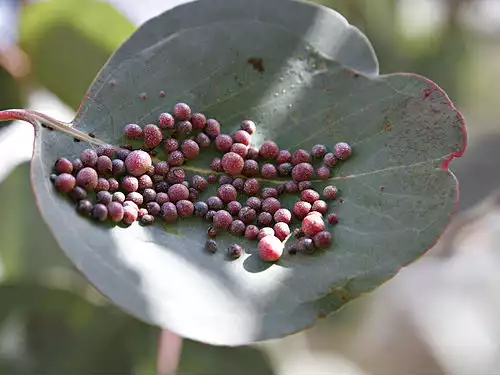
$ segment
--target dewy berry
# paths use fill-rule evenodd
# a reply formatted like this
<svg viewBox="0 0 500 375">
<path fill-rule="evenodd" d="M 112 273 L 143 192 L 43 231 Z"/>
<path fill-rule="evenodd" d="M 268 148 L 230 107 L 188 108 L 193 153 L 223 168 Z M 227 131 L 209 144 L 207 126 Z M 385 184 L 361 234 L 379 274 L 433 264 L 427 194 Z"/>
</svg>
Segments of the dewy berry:
<svg viewBox="0 0 500 375">
<path fill-rule="evenodd" d="M 283 222 L 277 222 L 274 226 L 273 228 L 275 235 L 280 241 L 284 241 L 290 233 L 290 229 L 287 223 Z"/>
<path fill-rule="evenodd" d="M 233 220 L 229 229 L 230 233 L 237 236 L 243 236 L 246 228 L 246 225 L 240 220 Z"/>
<path fill-rule="evenodd" d="M 205 202 L 199 201 L 194 204 L 194 215 L 198 217 L 205 217 L 208 211 L 208 206 Z"/>
<path fill-rule="evenodd" d="M 317 200 L 313 203 L 312 207 L 312 211 L 314 211 L 324 214 L 328 211 L 328 206 L 326 202 L 322 200 Z"/>
<path fill-rule="evenodd" d="M 124 203 L 126 198 L 124 193 L 122 192 L 114 192 L 112 196 L 112 201 L 117 202 L 121 204 L 123 204 Z"/>
<path fill-rule="evenodd" d="M 294 166 L 299 164 L 302 163 L 311 163 L 312 159 L 311 156 L 306 150 L 302 149 L 298 149 L 293 153 L 292 157 L 291 162 Z"/>
<path fill-rule="evenodd" d="M 295 165 L 292 170 L 292 177 L 295 182 L 305 181 L 307 180 L 311 180 L 314 174 L 314 169 L 312 165 L 308 163 L 300 163 L 296 165 Z"/>
<path fill-rule="evenodd" d="M 181 121 L 185 121 L 189 119 L 191 116 L 191 108 L 185 103 L 177 103 L 174 107 L 173 114 L 177 120 Z"/>
<path fill-rule="evenodd" d="M 57 190 L 63 193 L 67 193 L 71 191 L 75 186 L 76 184 L 76 180 L 74 176 L 68 173 L 62 173 L 56 178 L 55 182 L 55 186 Z"/>
<path fill-rule="evenodd" d="M 98 221 L 104 221 L 107 219 L 108 213 L 107 207 L 104 204 L 98 203 L 92 207 L 91 214 L 91 218 Z"/>
<path fill-rule="evenodd" d="M 275 142 L 271 141 L 265 141 L 262 145 L 259 150 L 259 154 L 262 158 L 267 159 L 276 159 L 279 153 L 279 149 L 277 144 Z"/>
<path fill-rule="evenodd" d="M 230 202 L 227 205 L 227 211 L 233 216 L 237 216 L 242 208 L 242 207 L 241 203 L 235 200 Z"/>
<path fill-rule="evenodd" d="M 203 177 L 199 175 L 194 175 L 192 178 L 192 186 L 196 189 L 201 192 L 205 190 L 208 186 L 208 184 L 207 180 Z"/>
<path fill-rule="evenodd" d="M 96 202 L 104 204 L 106 207 L 112 200 L 112 194 L 107 191 L 101 191 L 96 194 Z"/>
<path fill-rule="evenodd" d="M 243 250 L 241 246 L 237 244 L 233 244 L 229 246 L 228 251 L 228 256 L 232 259 L 234 260 L 239 258 L 243 254 Z"/>
<path fill-rule="evenodd" d="M 179 200 L 176 204 L 176 208 L 179 216 L 182 217 L 188 217 L 193 215 L 194 210 L 194 206 L 192 202 L 188 200 Z"/>
<path fill-rule="evenodd" d="M 300 192 L 301 192 L 308 189 L 312 189 L 313 186 L 311 181 L 302 181 L 298 183 L 298 188 Z"/>
<path fill-rule="evenodd" d="M 162 133 L 159 127 L 153 124 L 149 124 L 144 127 L 143 131 L 144 139 L 144 143 L 145 147 L 149 148 L 153 148 L 156 147 L 162 143 L 163 137 Z"/>
<path fill-rule="evenodd" d="M 60 174 L 65 173 L 71 174 L 73 171 L 73 165 L 71 161 L 70 161 L 66 158 L 59 158 L 56 162 L 54 168 L 56 172 Z"/>
<path fill-rule="evenodd" d="M 342 160 L 346 160 L 351 156 L 352 152 L 351 146 L 345 142 L 339 142 L 334 145 L 334 154 L 337 159 Z"/>
<path fill-rule="evenodd" d="M 98 181 L 98 175 L 96 171 L 92 168 L 88 167 L 84 167 L 77 173 L 76 180 L 76 184 L 84 188 L 85 190 L 90 191 L 94 190 L 96 188 Z"/>
<path fill-rule="evenodd" d="M 220 210 L 215 213 L 215 214 L 213 218 L 213 222 L 215 227 L 218 229 L 228 229 L 233 221 L 232 217 L 229 212 L 228 212 L 224 210 Z"/>
<path fill-rule="evenodd" d="M 326 199 L 331 200 L 336 199 L 336 198 L 338 194 L 338 190 L 335 186 L 329 185 L 330 186 L 326 186 L 323 190 L 323 197 Z"/>
<path fill-rule="evenodd" d="M 127 139 L 132 140 L 137 140 L 141 138 L 143 134 L 143 130 L 142 129 L 139 125 L 135 124 L 129 124 L 124 127 L 124 134 Z"/>
<path fill-rule="evenodd" d="M 97 153 L 94 150 L 90 149 L 86 149 L 81 152 L 80 158 L 84 166 L 89 167 L 95 167 L 98 157 Z"/>
<path fill-rule="evenodd" d="M 207 198 L 206 202 L 210 210 L 214 210 L 216 211 L 221 210 L 224 206 L 224 205 L 222 201 L 219 197 L 215 196 L 211 196 Z"/>
<path fill-rule="evenodd" d="M 262 189 L 261 195 L 263 199 L 265 199 L 271 197 L 277 198 L 278 196 L 278 191 L 274 188 L 266 187 Z"/>
<path fill-rule="evenodd" d="M 248 146 L 246 157 L 248 159 L 257 160 L 259 157 L 259 149 L 255 146 L 250 146 L 249 148 Z"/>
<path fill-rule="evenodd" d="M 167 174 L 166 179 L 169 184 L 183 183 L 185 179 L 185 173 L 184 169 L 177 167 L 173 167 L 175 168 L 170 169 L 168 173 Z"/>
<path fill-rule="evenodd" d="M 221 129 L 220 125 L 218 121 L 214 119 L 208 119 L 205 128 L 204 132 L 209 138 L 213 140 L 214 139 L 220 134 Z"/>
<path fill-rule="evenodd" d="M 268 212 L 272 215 L 274 215 L 276 211 L 280 209 L 281 205 L 279 200 L 273 197 L 265 198 L 262 202 L 262 209 L 264 212 Z"/>
<path fill-rule="evenodd" d="M 104 145 L 99 145 L 96 150 L 97 155 L 100 156 L 106 156 L 112 159 L 114 158 L 117 151 L 117 149 L 115 146 L 108 144 L 102 144 Z"/>
<path fill-rule="evenodd" d="M 180 135 L 187 135 L 191 133 L 192 131 L 192 125 L 190 121 L 181 121 L 177 123 L 175 128 L 177 133 Z"/>
<path fill-rule="evenodd" d="M 233 133 L 232 138 L 235 144 L 236 143 L 241 143 L 247 146 L 251 145 L 250 144 L 251 138 L 250 134 L 246 131 L 242 130 L 237 130 L 237 131 Z"/>
<path fill-rule="evenodd" d="M 99 175 L 111 175 L 113 170 L 113 166 L 112 161 L 108 156 L 103 155 L 98 157 L 96 165 L 96 169 Z"/>
<path fill-rule="evenodd" d="M 131 201 L 135 203 L 139 206 L 142 205 L 142 204 L 144 200 L 143 195 L 137 192 L 132 192 L 127 194 L 126 199 L 127 201 Z"/>
<path fill-rule="evenodd" d="M 230 151 L 235 153 L 239 155 L 243 158 L 246 158 L 248 153 L 248 146 L 246 146 L 242 143 L 233 143 L 230 149 Z"/>
<path fill-rule="evenodd" d="M 259 240 L 267 236 L 274 236 L 274 232 L 273 228 L 267 227 L 263 227 L 265 228 L 260 229 L 257 237 Z"/>
<path fill-rule="evenodd" d="M 244 164 L 244 159 L 239 155 L 233 152 L 229 152 L 224 155 L 222 159 L 222 166 L 225 172 L 230 175 L 232 176 L 241 174 Z"/>
<path fill-rule="evenodd" d="M 250 159 L 244 161 L 244 165 L 241 173 L 245 176 L 248 177 L 254 177 L 258 175 L 259 173 L 259 165 L 257 161 Z"/>
<path fill-rule="evenodd" d="M 161 206 L 156 202 L 149 202 L 148 204 L 147 202 L 146 208 L 149 214 L 156 217 L 157 216 L 159 216 L 161 212 Z"/>
<path fill-rule="evenodd" d="M 189 159 L 193 159 L 197 157 L 199 155 L 200 151 L 198 144 L 194 141 L 189 139 L 186 140 L 185 139 L 181 145 L 181 150 L 184 155 L 185 158 Z"/>
<path fill-rule="evenodd" d="M 329 178 L 330 176 L 330 168 L 324 165 L 318 168 L 317 167 L 316 174 L 320 179 L 325 180 Z"/>
<path fill-rule="evenodd" d="M 298 192 L 299 191 L 297 182 L 293 181 L 289 181 L 285 184 L 284 188 L 287 193 L 293 194 Z"/>
<path fill-rule="evenodd" d="M 248 225 L 245 230 L 244 237 L 249 240 L 256 240 L 259 234 L 259 230 L 257 226 L 253 225 Z"/>
<path fill-rule="evenodd" d="M 257 216 L 256 212 L 253 208 L 246 206 L 242 208 L 241 208 L 237 214 L 239 219 L 240 220 L 247 225 L 255 221 L 255 220 Z M 228 205 L 228 209 L 229 211 L 229 207 Z"/>
<path fill-rule="evenodd" d="M 170 200 L 168 194 L 169 193 L 163 192 L 157 192 L 156 195 L 156 202 L 161 206 L 165 203 L 169 202 Z"/>
<path fill-rule="evenodd" d="M 245 181 L 241 178 L 237 178 L 233 180 L 232 184 L 238 192 L 242 192 L 244 188 L 244 183 Z"/>
<path fill-rule="evenodd" d="M 256 126 L 254 122 L 250 120 L 243 120 L 240 126 L 241 130 L 243 130 L 250 134 L 251 135 L 255 133 L 256 131 Z"/>
<path fill-rule="evenodd" d="M 331 168 L 335 166 L 338 162 L 338 160 L 336 156 L 332 153 L 328 153 L 324 156 L 323 161 L 324 165 Z"/>
<path fill-rule="evenodd" d="M 126 167 L 124 161 L 123 161 L 119 159 L 113 159 L 111 163 L 111 171 L 114 176 L 120 176 L 126 173 Z"/>
<path fill-rule="evenodd" d="M 228 184 L 224 184 L 219 187 L 217 191 L 218 197 L 226 204 L 232 201 L 235 201 L 237 197 L 237 192 L 233 185 Z"/>
<path fill-rule="evenodd" d="M 222 160 L 220 158 L 216 157 L 217 158 L 213 158 L 210 164 L 210 167 L 213 171 L 218 172 L 222 172 L 223 170 L 222 164 Z"/>
<path fill-rule="evenodd" d="M 177 209 L 175 205 L 171 202 L 165 202 L 161 207 L 161 212 L 164 220 L 168 223 L 170 223 L 176 221 L 178 217 Z"/>
<path fill-rule="evenodd" d="M 118 190 L 119 188 L 119 182 L 114 178 L 109 178 L 108 180 L 109 190 L 110 192 L 114 192 Z M 99 185 L 99 180 L 98 183 Z"/>
<path fill-rule="evenodd" d="M 294 204 L 293 208 L 293 212 L 295 216 L 299 219 L 301 219 L 305 218 L 310 211 L 311 211 L 312 205 L 308 202 L 303 201 L 299 201 Z"/>
<path fill-rule="evenodd" d="M 210 146 L 211 142 L 210 138 L 204 133 L 199 133 L 195 138 L 195 140 L 201 149 L 202 148 L 207 148 Z"/>
<path fill-rule="evenodd" d="M 206 118 L 204 114 L 200 113 L 196 113 L 192 114 L 190 121 L 192 123 L 193 129 L 198 130 L 202 130 L 205 128 L 206 124 Z"/>
<path fill-rule="evenodd" d="M 138 189 L 142 191 L 142 190 L 149 189 L 153 187 L 153 182 L 150 176 L 148 175 L 143 175 L 138 178 Z"/>
<path fill-rule="evenodd" d="M 275 177 L 277 172 L 275 167 L 274 165 L 269 163 L 266 163 L 262 165 L 261 170 L 261 176 L 266 179 L 271 179 Z"/>
<path fill-rule="evenodd" d="M 221 175 L 219 179 L 219 184 L 221 185 L 228 184 L 232 184 L 233 180 L 234 179 L 230 176 L 226 175 Z"/>
<path fill-rule="evenodd" d="M 328 152 L 326 146 L 325 146 L 321 144 L 317 144 L 313 146 L 311 152 L 312 157 L 319 159 L 323 158 L 327 153 Z"/>
<path fill-rule="evenodd" d="M 259 240 L 258 249 L 260 258 L 265 261 L 272 262 L 276 261 L 282 256 L 284 247 L 282 243 L 277 237 L 273 236 L 266 236 Z"/>
<path fill-rule="evenodd" d="M 220 134 L 222 135 L 217 136 L 214 142 L 216 149 L 221 152 L 227 152 L 230 150 L 233 143 L 233 139 L 229 135 L 225 134 Z"/>
<path fill-rule="evenodd" d="M 149 154 L 141 150 L 137 150 L 131 152 L 127 157 L 125 161 L 127 172 L 136 177 L 141 175 L 147 172 L 150 167 L 152 166 L 152 162 L 151 158 Z"/>
<path fill-rule="evenodd" d="M 290 151 L 286 150 L 280 150 L 278 155 L 276 159 L 276 162 L 279 164 L 287 163 L 291 162 L 292 158 Z"/>
<path fill-rule="evenodd" d="M 306 189 L 301 192 L 301 199 L 304 201 L 311 203 L 311 204 L 318 200 L 320 197 L 319 193 L 312 189 Z"/>
<path fill-rule="evenodd" d="M 272 214 L 268 212 L 261 212 L 259 215 L 257 220 L 259 225 L 262 226 L 267 226 L 272 224 L 273 218 Z"/>
<path fill-rule="evenodd" d="M 171 153 L 179 149 L 179 141 L 173 138 L 166 138 L 164 142 L 164 148 L 167 153 Z"/>
<path fill-rule="evenodd" d="M 133 192 L 138 190 L 138 184 L 139 186 L 138 180 L 136 177 L 130 176 L 126 176 L 122 179 L 121 183 L 121 187 L 124 192 L 127 193 Z"/>
<path fill-rule="evenodd" d="M 244 184 L 244 192 L 249 195 L 258 195 L 260 191 L 260 184 L 258 180 L 254 178 L 249 178 L 251 179 L 246 180 Z"/>
<path fill-rule="evenodd" d="M 127 225 L 131 225 L 133 222 L 137 220 L 138 216 L 138 210 L 137 210 L 130 206 L 124 206 L 123 209 L 123 217 L 122 222 Z"/>
<path fill-rule="evenodd" d="M 279 164 L 277 169 L 278 171 L 279 176 L 284 177 L 290 176 L 293 168 L 293 166 L 291 163 L 287 162 L 284 163 L 280 164 Z"/>
<path fill-rule="evenodd" d="M 174 128 L 175 120 L 173 116 L 169 113 L 165 112 L 166 113 L 161 113 L 158 119 L 158 126 L 162 129 L 169 130 L 167 129 L 172 129 Z"/>
<path fill-rule="evenodd" d="M 189 191 L 187 187 L 182 184 L 175 184 L 168 188 L 168 195 L 171 202 L 175 203 L 181 200 L 187 200 L 189 196 Z"/>
<path fill-rule="evenodd" d="M 325 226 L 323 219 L 320 215 L 308 214 L 302 221 L 301 227 L 304 232 L 306 236 L 311 237 L 324 230 Z"/>
<path fill-rule="evenodd" d="M 249 197 L 246 202 L 246 205 L 251 208 L 252 208 L 257 211 L 261 209 L 261 206 L 262 202 L 260 198 L 256 197 Z"/>
<path fill-rule="evenodd" d="M 313 237 L 313 240 L 314 244 L 317 248 L 321 249 L 325 249 L 330 247 L 332 242 L 332 236 L 330 232 L 326 231 L 322 231 L 318 233 Z"/>
<path fill-rule="evenodd" d="M 122 205 L 120 203 L 116 202 L 110 202 L 107 207 L 108 211 L 108 215 L 111 221 L 116 222 L 121 222 L 123 219 L 124 213 L 124 209 Z"/>
<path fill-rule="evenodd" d="M 282 222 L 288 224 L 291 222 L 291 217 L 292 219 L 291 213 L 288 209 L 284 208 L 280 208 L 275 212 L 273 217 L 275 222 L 278 223 Z"/>
<path fill-rule="evenodd" d="M 179 166 L 183 164 L 184 162 L 184 156 L 182 152 L 177 150 L 169 154 L 167 161 L 170 166 Z"/>
<path fill-rule="evenodd" d="M 149 214 L 146 214 L 141 217 L 140 222 L 142 225 L 146 226 L 154 224 L 155 220 L 154 216 Z"/>
</svg>

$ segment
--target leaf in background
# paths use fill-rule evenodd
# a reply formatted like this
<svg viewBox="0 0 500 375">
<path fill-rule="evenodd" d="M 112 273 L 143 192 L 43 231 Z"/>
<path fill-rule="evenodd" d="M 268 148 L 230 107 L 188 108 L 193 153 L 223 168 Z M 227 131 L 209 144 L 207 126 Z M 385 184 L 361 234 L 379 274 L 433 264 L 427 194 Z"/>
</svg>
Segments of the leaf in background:
<svg viewBox="0 0 500 375">
<path fill-rule="evenodd" d="M 435 84 L 419 76 L 405 75 L 372 76 L 356 74 L 345 66 L 367 74 L 377 74 L 378 68 L 372 49 L 364 36 L 332 11 L 305 3 L 280 0 L 243 1 L 205 0 L 178 7 L 146 23 L 115 54 L 98 75 L 72 125 L 109 143 L 122 144 L 121 133 L 124 124 L 132 122 L 143 124 L 153 122 L 161 111 L 170 110 L 178 100 L 221 121 L 225 133 L 231 133 L 245 117 L 256 120 L 259 129 L 252 141 L 258 146 L 270 138 L 284 148 L 309 148 L 316 143 L 325 143 L 330 149 L 335 141 L 349 141 L 355 149 L 352 159 L 336 168 L 332 180 L 314 182 L 317 190 L 332 182 L 341 189 L 343 201 L 335 203 L 341 222 L 333 231 L 334 243 L 330 250 L 312 257 L 284 257 L 275 265 L 264 265 L 255 253 L 256 244 L 224 234 L 216 237 L 221 250 L 238 240 L 249 253 L 233 263 L 225 260 L 222 251 L 213 257 L 203 251 L 206 235 L 206 223 L 192 219 L 168 226 L 115 228 L 100 226 L 79 217 L 72 206 L 55 194 L 48 177 L 56 157 L 75 155 L 86 146 L 56 132 L 38 131 L 32 169 L 34 187 L 42 214 L 64 251 L 97 288 L 125 310 L 147 322 L 166 327 L 183 336 L 215 344 L 236 345 L 283 336 L 304 329 L 317 319 L 339 309 L 343 304 L 377 287 L 434 244 L 455 210 L 458 185 L 447 164 L 464 152 L 466 138 L 463 120 L 444 93 Z M 209 162 L 216 153 L 211 150 L 184 167 L 188 172 L 209 173 Z M 257 70 L 247 61 L 251 58 L 262 59 L 263 69 Z M 298 197 L 289 195 L 282 199 L 283 204 L 290 207 Z M 164 99 L 158 95 L 161 89 L 168 93 Z M 148 94 L 148 100 L 140 100 L 140 93 Z"/>
</svg>

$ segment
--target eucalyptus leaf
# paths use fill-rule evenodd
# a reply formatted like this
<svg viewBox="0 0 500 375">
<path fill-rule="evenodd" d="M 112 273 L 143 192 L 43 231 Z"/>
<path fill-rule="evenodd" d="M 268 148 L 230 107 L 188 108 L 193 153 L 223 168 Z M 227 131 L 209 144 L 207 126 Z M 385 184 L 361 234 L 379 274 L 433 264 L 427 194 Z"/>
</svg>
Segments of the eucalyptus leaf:
<svg viewBox="0 0 500 375">
<path fill-rule="evenodd" d="M 266 140 L 275 140 L 282 149 L 310 148 L 319 142 L 331 149 L 337 141 L 347 141 L 355 148 L 352 158 L 336 167 L 330 180 L 313 182 L 318 190 L 331 183 L 340 188 L 341 198 L 332 205 L 341 222 L 330 229 L 333 235 L 333 247 L 313 256 L 283 256 L 275 265 L 262 262 L 256 254 L 256 244 L 225 234 L 216 236 L 220 251 L 213 256 L 204 251 L 207 223 L 196 219 L 182 220 L 172 225 L 113 227 L 99 225 L 78 216 L 73 206 L 56 194 L 48 178 L 57 157 L 75 155 L 88 145 L 56 132 L 37 131 L 31 174 L 38 204 L 58 243 L 84 275 L 104 294 L 122 308 L 146 322 L 168 328 L 185 337 L 214 344 L 237 345 L 283 336 L 310 327 L 318 317 L 329 315 L 349 301 L 377 287 L 433 245 L 449 221 L 458 201 L 457 181 L 447 167 L 450 161 L 464 152 L 466 139 L 463 119 L 442 90 L 425 78 L 406 74 L 379 76 L 375 54 L 364 36 L 333 11 L 307 3 L 281 0 L 205 0 L 178 7 L 146 23 L 111 57 L 90 88 L 72 125 L 71 134 L 93 133 L 100 141 L 123 145 L 122 129 L 126 123 L 155 123 L 160 112 L 171 110 L 179 100 L 220 121 L 226 134 L 236 130 L 243 119 L 253 119 L 259 128 L 251 141 L 258 147 Z M 212 149 L 184 166 L 187 174 L 209 174 L 210 159 L 218 154 Z M 247 251 L 240 259 L 228 262 L 223 251 L 236 241 Z M 281 204 L 290 207 L 299 197 L 286 194 Z"/>
</svg>

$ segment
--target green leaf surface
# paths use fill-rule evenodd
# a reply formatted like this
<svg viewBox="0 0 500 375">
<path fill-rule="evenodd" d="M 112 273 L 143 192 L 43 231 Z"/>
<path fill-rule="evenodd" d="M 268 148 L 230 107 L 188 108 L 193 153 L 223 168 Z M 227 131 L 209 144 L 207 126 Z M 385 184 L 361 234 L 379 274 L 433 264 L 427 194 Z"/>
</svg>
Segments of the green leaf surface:
<svg viewBox="0 0 500 375">
<path fill-rule="evenodd" d="M 463 153 L 466 141 L 463 119 L 438 86 L 419 76 L 399 74 L 379 77 L 376 59 L 366 38 L 333 11 L 306 3 L 282 0 L 205 0 L 178 7 L 144 24 L 110 59 L 92 85 L 72 125 L 109 143 L 123 144 L 122 127 L 131 122 L 143 124 L 154 122 L 161 111 L 171 110 L 175 102 L 182 101 L 220 121 L 226 134 L 237 129 L 241 120 L 251 117 L 259 127 L 251 141 L 257 146 L 270 139 L 291 150 L 323 142 L 330 150 L 336 141 L 347 141 L 355 147 L 352 158 L 336 167 L 330 181 L 314 181 L 317 190 L 330 183 L 340 187 L 342 200 L 335 201 L 331 208 L 339 213 L 340 224 L 330 228 L 334 237 L 332 248 L 314 256 L 285 256 L 275 264 L 264 264 L 256 254 L 256 244 L 225 234 L 217 236 L 220 252 L 212 256 L 203 251 L 208 223 L 190 218 L 169 226 L 112 228 L 79 218 L 72 205 L 56 194 L 48 178 L 56 157 L 77 155 L 86 146 L 56 132 L 37 131 L 32 169 L 34 187 L 42 213 L 62 249 L 93 284 L 119 306 L 145 321 L 171 330 L 186 337 L 215 344 L 234 345 L 279 337 L 301 330 L 360 295 L 374 289 L 434 244 L 455 210 L 458 184 L 448 168 L 449 161 Z M 185 166 L 187 173 L 209 173 L 209 162 L 217 153 L 212 149 Z M 225 260 L 224 251 L 233 242 L 242 243 L 247 253 L 236 261 Z M 286 195 L 281 204 L 290 207 L 299 197 Z M 262 59 L 263 69 L 255 69 L 248 59 Z"/>
</svg>

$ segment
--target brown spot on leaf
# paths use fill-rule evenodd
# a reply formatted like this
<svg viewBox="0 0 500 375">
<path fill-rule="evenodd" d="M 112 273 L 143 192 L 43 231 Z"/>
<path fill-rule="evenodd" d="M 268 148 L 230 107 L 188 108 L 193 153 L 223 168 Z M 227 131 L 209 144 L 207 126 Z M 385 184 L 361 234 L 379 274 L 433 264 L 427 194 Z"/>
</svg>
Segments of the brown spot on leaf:
<svg viewBox="0 0 500 375">
<path fill-rule="evenodd" d="M 386 131 L 392 131 L 392 126 L 390 122 L 388 121 L 387 121 L 384 126 L 383 130 Z"/>
<path fill-rule="evenodd" d="M 112 88 L 114 88 L 116 85 L 116 81 L 115 79 L 111 79 L 108 83 L 108 85 Z"/>
<path fill-rule="evenodd" d="M 159 97 L 165 97 L 165 95 L 166 95 L 164 91 L 163 90 L 159 92 Z"/>
<path fill-rule="evenodd" d="M 344 73 L 351 77 L 356 78 L 360 77 L 359 76 L 359 74 L 354 71 L 350 69 L 345 68 L 343 71 L 344 71 Z"/>
<path fill-rule="evenodd" d="M 147 100 L 148 98 L 148 97 L 146 93 L 141 93 L 140 95 L 140 99 L 143 100 Z"/>
<path fill-rule="evenodd" d="M 81 141 L 80 140 L 76 138 L 73 138 L 73 142 L 77 143 Z"/>
<path fill-rule="evenodd" d="M 345 202 L 343 199 L 339 199 L 339 201 L 341 204 Z"/>
<path fill-rule="evenodd" d="M 96 135 L 94 133 L 90 132 L 88 133 L 89 137 L 94 138 L 96 138 Z"/>
<path fill-rule="evenodd" d="M 381 186 L 380 189 L 381 193 L 382 192 L 385 190 L 385 186 Z"/>
<path fill-rule="evenodd" d="M 250 65 L 251 64 L 254 69 L 255 70 L 261 73 L 263 73 L 265 70 L 263 60 L 262 58 L 258 58 L 252 57 L 247 60 L 247 61 Z"/>
</svg>

